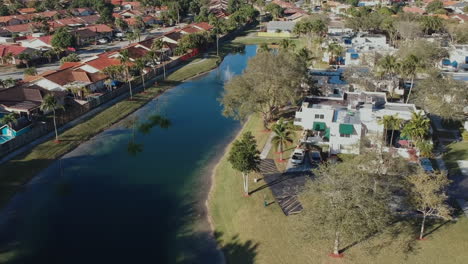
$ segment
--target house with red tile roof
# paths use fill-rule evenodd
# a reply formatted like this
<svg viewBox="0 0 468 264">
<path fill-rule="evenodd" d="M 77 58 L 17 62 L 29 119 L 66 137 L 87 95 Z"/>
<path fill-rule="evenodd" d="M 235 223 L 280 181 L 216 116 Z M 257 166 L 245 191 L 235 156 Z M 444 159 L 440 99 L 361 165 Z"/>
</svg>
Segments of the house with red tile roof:
<svg viewBox="0 0 468 264">
<path fill-rule="evenodd" d="M 100 16 L 99 14 L 95 14 L 93 15 L 78 17 L 82 22 L 83 20 L 84 25 L 92 25 L 97 24 L 100 18 Z"/>
<path fill-rule="evenodd" d="M 74 8 L 69 11 L 75 16 L 88 16 L 94 14 L 94 10 L 90 9 L 92 8 L 88 8 L 84 7 L 86 8 Z"/>
<path fill-rule="evenodd" d="M 17 59 L 20 54 L 28 54 L 33 57 L 34 51 L 35 53 L 34 49 L 19 46 L 15 45 L 0 45 L 0 64 L 21 64 L 21 60 Z"/>
<path fill-rule="evenodd" d="M 49 91 L 41 87 L 34 85 L 29 86 L 16 86 L 9 88 L 0 90 L 0 111 L 13 112 L 19 114 L 24 114 L 29 115 L 35 112 L 38 112 L 44 98 L 48 94 L 52 94 L 58 98 L 63 98 L 66 94 L 62 92 L 55 92 Z"/>
<path fill-rule="evenodd" d="M 137 1 L 133 1 L 135 2 L 122 2 L 121 5 L 123 8 L 123 9 L 128 10 L 132 10 L 137 9 L 141 7 L 141 3 Z"/>
<path fill-rule="evenodd" d="M 29 35 L 38 31 L 37 27 L 37 23 L 28 23 L 26 24 L 22 24 L 7 26 L 3 27 L 3 29 L 7 31 L 12 35 L 16 34 L 19 35 L 26 36 L 24 35 Z"/>
<path fill-rule="evenodd" d="M 0 16 L 0 26 L 8 26 L 22 24 L 23 22 L 23 20 L 18 18 L 15 16 Z"/>
<path fill-rule="evenodd" d="M 110 27 L 104 24 L 96 24 L 98 25 L 93 25 L 76 29 L 76 30 L 72 32 L 74 33 L 77 40 L 78 45 L 86 45 L 95 42 L 99 39 L 102 38 L 106 38 L 111 39 L 113 35 L 113 29 Z"/>
<path fill-rule="evenodd" d="M 210 23 L 204 22 L 197 22 L 199 23 L 194 23 L 190 24 L 190 26 L 200 29 L 200 30 L 209 31 L 214 28 L 214 27 L 209 24 Z"/>
<path fill-rule="evenodd" d="M 38 11 L 34 8 L 21 8 L 23 9 L 18 9 L 18 11 L 19 13 L 24 15 L 25 14 L 32 14 L 37 12 Z"/>
<path fill-rule="evenodd" d="M 52 34 L 47 36 L 36 37 L 28 36 L 26 39 L 17 41 L 23 47 L 42 50 L 47 49 L 51 49 L 52 47 L 51 42 L 52 38 Z"/>
<path fill-rule="evenodd" d="M 460 24 L 468 23 L 468 15 L 464 14 L 458 14 L 450 16 L 450 18 L 455 20 L 459 21 Z"/>
<path fill-rule="evenodd" d="M 71 68 L 61 69 L 54 71 L 41 74 L 36 76 L 35 80 L 31 81 L 31 84 L 36 85 L 50 91 L 66 91 L 71 87 L 85 87 L 94 92 L 104 87 L 104 81 L 108 78 L 105 74 L 98 72 L 94 73 L 90 73 L 78 68 L 78 69 L 69 67 Z"/>
<path fill-rule="evenodd" d="M 194 27 L 193 27 L 189 25 L 190 26 L 187 26 L 181 29 L 180 30 L 179 32 L 183 34 L 193 34 L 198 33 L 203 31 L 198 28 Z"/>
<path fill-rule="evenodd" d="M 406 6 L 404 7 L 403 8 L 403 12 L 408 13 L 413 13 L 422 15 L 427 13 L 426 12 L 424 9 L 414 6 Z"/>
</svg>

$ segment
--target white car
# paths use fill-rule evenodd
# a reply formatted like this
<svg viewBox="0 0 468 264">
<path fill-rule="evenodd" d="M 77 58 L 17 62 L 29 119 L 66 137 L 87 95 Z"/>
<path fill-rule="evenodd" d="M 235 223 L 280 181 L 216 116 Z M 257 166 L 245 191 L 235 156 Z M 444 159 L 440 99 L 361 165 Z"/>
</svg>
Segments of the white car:
<svg viewBox="0 0 468 264">
<path fill-rule="evenodd" d="M 104 38 L 102 38 L 97 41 L 101 44 L 105 44 L 109 42 L 108 39 Z"/>
<path fill-rule="evenodd" d="M 305 155 L 305 151 L 304 149 L 296 148 L 293 153 L 291 157 L 291 163 L 294 165 L 299 165 L 303 163 L 304 161 Z"/>
</svg>

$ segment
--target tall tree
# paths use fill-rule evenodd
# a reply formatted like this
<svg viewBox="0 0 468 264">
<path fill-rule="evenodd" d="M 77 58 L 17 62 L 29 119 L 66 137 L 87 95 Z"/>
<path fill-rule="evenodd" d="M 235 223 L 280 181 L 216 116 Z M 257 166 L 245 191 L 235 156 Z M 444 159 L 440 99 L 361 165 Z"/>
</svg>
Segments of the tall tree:
<svg viewBox="0 0 468 264">
<path fill-rule="evenodd" d="M 9 113 L 11 114 L 7 114 L 3 116 L 0 120 L 0 124 L 8 125 L 10 126 L 16 121 L 16 117 L 14 113 Z"/>
<path fill-rule="evenodd" d="M 143 90 L 145 91 L 146 87 L 145 83 L 145 79 L 144 74 L 145 76 L 145 71 L 147 60 L 146 62 L 145 58 L 138 58 L 135 62 L 135 67 L 138 72 L 140 75 L 142 79 Z"/>
<path fill-rule="evenodd" d="M 418 71 L 424 68 L 425 66 L 417 56 L 413 54 L 410 54 L 401 61 L 400 66 L 400 74 L 405 77 L 410 78 L 410 87 L 406 101 L 406 103 L 408 103 L 414 86 L 414 80 L 416 76 Z"/>
<path fill-rule="evenodd" d="M 257 149 L 257 145 L 256 141 L 254 137 L 250 132 L 245 132 L 242 136 L 240 140 L 236 140 L 233 144 L 228 157 L 228 160 L 231 164 L 233 168 L 241 173 L 243 177 L 243 185 L 244 195 L 247 196 L 249 195 L 248 187 L 249 177 L 248 179 L 249 173 L 259 170 L 260 160 L 259 156 L 260 152 Z"/>
<path fill-rule="evenodd" d="M 403 127 L 401 135 L 406 137 L 410 139 L 415 142 L 419 142 L 423 140 L 427 135 L 429 133 L 430 125 L 430 120 L 426 117 L 420 112 L 413 112 L 412 117 Z"/>
<path fill-rule="evenodd" d="M 273 139 L 272 137 L 272 142 L 276 147 L 280 154 L 280 161 L 283 161 L 283 157 L 284 147 L 289 143 L 293 143 L 293 140 L 291 128 L 291 123 L 287 122 L 282 119 L 280 119 L 277 123 L 272 126 L 272 130 L 274 134 Z"/>
<path fill-rule="evenodd" d="M 399 118 L 397 114 L 395 115 L 386 115 L 378 122 L 383 125 L 385 130 L 385 135 L 387 135 L 387 133 L 386 131 L 390 130 L 391 132 L 390 145 L 390 147 L 393 147 L 393 145 L 394 131 L 397 130 L 401 129 L 402 124 L 403 120 Z M 387 140 L 385 137 L 385 141 Z"/>
<path fill-rule="evenodd" d="M 236 76 L 229 81 L 226 85 L 221 102 L 224 108 L 222 114 L 239 119 L 244 119 L 254 113 L 262 114 L 264 127 L 268 129 L 268 124 L 275 116 L 280 107 L 291 103 L 295 103 L 299 96 L 302 84 L 308 81 L 307 69 L 304 61 L 295 56 L 280 51 L 279 53 L 263 52 L 258 54 L 249 61 L 245 72 L 240 76 Z"/>
<path fill-rule="evenodd" d="M 448 196 L 446 195 L 445 191 L 450 183 L 450 181 L 445 173 L 441 172 L 436 172 L 429 174 L 420 169 L 418 172 L 407 177 L 409 185 L 408 193 L 409 203 L 413 208 L 422 214 L 422 219 L 419 237 L 419 239 L 423 239 L 426 219 L 428 216 L 432 216 L 450 220 L 450 208 L 447 203 Z"/>
<path fill-rule="evenodd" d="M 315 178 L 299 196 L 300 200 L 304 207 L 300 217 L 301 225 L 312 239 L 320 239 L 331 240 L 333 256 L 339 256 L 343 243 L 353 243 L 385 229 L 393 219 L 389 209 L 390 192 L 385 190 L 385 184 L 379 184 L 376 191 L 374 183 L 370 179 L 370 172 L 366 169 L 356 165 L 354 159 L 333 165 L 325 163 L 315 170 Z"/>
<path fill-rule="evenodd" d="M 462 120 L 464 117 L 464 109 L 468 104 L 468 89 L 466 89 L 466 84 L 461 81 L 457 81 L 450 77 L 441 75 L 437 73 L 429 73 L 429 77 L 418 83 L 418 89 L 415 90 L 415 104 L 431 114 L 440 116 L 445 119 L 458 120 Z"/>
<path fill-rule="evenodd" d="M 58 133 L 56 121 L 56 110 L 61 109 L 65 110 L 64 109 L 64 108 L 57 100 L 52 94 L 47 94 L 44 98 L 44 99 L 40 107 L 41 111 L 48 112 L 48 111 L 52 111 L 53 115 L 53 121 L 55 133 L 55 142 L 59 143 L 58 134 Z"/>
<path fill-rule="evenodd" d="M 69 47 L 74 47 L 76 43 L 76 39 L 74 35 L 68 31 L 67 27 L 62 27 L 58 29 L 57 29 L 54 34 L 52 38 L 51 43 L 52 47 L 59 49 L 63 51 Z"/>
<path fill-rule="evenodd" d="M 121 65 L 123 65 L 125 68 L 125 78 L 129 86 L 130 98 L 131 101 L 133 98 L 133 94 L 131 80 L 131 75 L 129 69 L 129 65 L 131 62 L 129 55 L 128 49 L 124 49 L 119 52 L 119 58 Z"/>
</svg>

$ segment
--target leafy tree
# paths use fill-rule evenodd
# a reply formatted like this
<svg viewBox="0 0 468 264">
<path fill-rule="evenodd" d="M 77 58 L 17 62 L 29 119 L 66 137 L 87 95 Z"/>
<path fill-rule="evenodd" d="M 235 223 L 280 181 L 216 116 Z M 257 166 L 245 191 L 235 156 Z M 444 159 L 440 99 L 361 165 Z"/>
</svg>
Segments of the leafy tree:
<svg viewBox="0 0 468 264">
<path fill-rule="evenodd" d="M 0 57 L 0 60 L 1 64 L 8 64 L 12 62 L 10 61 L 12 61 L 14 57 L 13 53 L 9 52 L 2 57 Z"/>
<path fill-rule="evenodd" d="M 264 43 L 260 44 L 260 45 L 257 51 L 260 52 L 270 52 L 271 50 L 268 45 L 267 43 Z"/>
<path fill-rule="evenodd" d="M 328 45 L 327 50 L 330 54 L 331 56 L 331 60 L 335 63 L 336 63 L 336 59 L 344 53 L 344 47 L 339 44 L 335 42 L 333 42 Z"/>
<path fill-rule="evenodd" d="M 31 55 L 27 53 L 20 53 L 18 56 L 17 55 L 18 59 L 22 61 L 22 62 L 26 64 L 27 68 L 29 68 L 29 63 L 31 60 Z"/>
<path fill-rule="evenodd" d="M 41 111 L 47 112 L 52 111 L 53 115 L 53 121 L 55 133 L 55 142 L 59 142 L 58 135 L 56 120 L 56 110 L 61 109 L 65 110 L 64 109 L 64 108 L 56 99 L 52 94 L 47 94 L 44 98 L 44 99 L 40 107 Z"/>
<path fill-rule="evenodd" d="M 306 63 L 307 67 L 310 63 L 310 62 L 313 58 L 313 57 L 310 51 L 305 47 L 304 47 L 297 52 L 297 56 Z"/>
<path fill-rule="evenodd" d="M 400 58 L 405 58 L 411 55 L 415 56 L 419 59 L 422 66 L 426 68 L 436 67 L 441 60 L 449 55 L 447 50 L 439 45 L 439 44 L 420 39 L 415 41 L 407 42 L 402 45 L 398 51 L 396 56 Z"/>
<path fill-rule="evenodd" d="M 157 59 L 158 62 L 162 64 L 163 68 L 163 72 L 164 80 L 166 77 L 166 66 L 164 60 L 165 62 L 165 52 L 162 50 L 165 44 L 165 42 L 161 39 L 156 39 L 153 43 L 151 47 L 151 49 L 153 56 L 154 59 Z"/>
<path fill-rule="evenodd" d="M 51 45 L 55 48 L 62 50 L 65 50 L 66 48 L 75 46 L 76 42 L 76 39 L 74 35 L 68 31 L 66 27 L 62 27 L 58 29 L 57 29 L 54 34 L 51 41 Z"/>
<path fill-rule="evenodd" d="M 418 172 L 407 177 L 407 180 L 409 184 L 408 195 L 410 205 L 416 210 L 422 214 L 422 219 L 419 239 L 423 239 L 426 218 L 429 216 L 439 217 L 445 219 L 450 219 L 450 208 L 446 202 L 448 198 L 445 191 L 450 183 L 450 181 L 445 173 L 441 172 L 436 172 L 429 174 L 420 169 Z"/>
<path fill-rule="evenodd" d="M 280 51 L 280 53 L 262 52 L 249 60 L 247 68 L 243 75 L 233 77 L 225 86 L 225 90 L 221 102 L 224 108 L 222 114 L 239 119 L 244 119 L 254 113 L 260 113 L 263 118 L 264 127 L 267 128 L 268 122 L 270 122 L 279 108 L 290 103 L 294 103 L 298 98 L 301 85 L 308 80 L 307 69 L 304 61 L 294 56 Z"/>
<path fill-rule="evenodd" d="M 466 85 L 461 81 L 457 81 L 448 76 L 443 76 L 433 73 L 427 78 L 418 83 L 418 88 L 415 92 L 415 104 L 431 114 L 439 116 L 445 119 L 458 120 L 462 120 L 464 117 L 464 109 L 468 103 L 468 89 L 466 89 Z"/>
<path fill-rule="evenodd" d="M 395 27 L 396 31 L 401 38 L 405 40 L 413 40 L 420 36 L 422 34 L 423 30 L 420 23 L 413 21 L 408 21 L 400 20 L 395 22 Z"/>
<path fill-rule="evenodd" d="M 120 32 L 124 32 L 128 29 L 128 25 L 126 21 L 120 18 L 115 19 L 115 23 L 114 21 L 116 27 Z"/>
<path fill-rule="evenodd" d="M 272 3 L 270 3 L 265 6 L 265 11 L 271 14 L 274 18 L 274 19 L 278 19 L 278 18 L 282 17 L 284 9 L 279 6 L 279 5 Z"/>
<path fill-rule="evenodd" d="M 453 44 L 467 44 L 468 42 L 468 23 L 460 23 L 462 24 L 456 23 L 451 23 L 446 26 L 446 28 L 448 33 Z"/>
<path fill-rule="evenodd" d="M 244 195 L 247 196 L 249 195 L 248 186 L 248 179 L 249 173 L 259 170 L 260 160 L 260 153 L 257 149 L 257 144 L 255 139 L 251 132 L 247 132 L 242 135 L 241 140 L 236 140 L 233 144 L 229 154 L 228 159 L 234 169 L 242 173 L 243 179 L 243 185 Z"/>
<path fill-rule="evenodd" d="M 272 130 L 274 134 L 274 137 L 272 138 L 272 142 L 280 153 L 280 161 L 283 161 L 283 157 L 284 147 L 285 146 L 289 143 L 293 143 L 292 133 L 291 128 L 291 124 L 290 122 L 286 122 L 282 119 L 280 119 L 277 123 L 273 125 Z"/>
<path fill-rule="evenodd" d="M 340 255 L 340 250 L 343 244 L 362 240 L 372 234 L 383 231 L 393 221 L 389 206 L 391 196 L 386 184 L 376 184 L 371 180 L 374 174 L 365 167 L 357 166 L 354 158 L 335 165 L 329 164 L 324 164 L 314 171 L 315 178 L 299 196 L 301 202 L 304 206 L 304 210 L 299 217 L 301 224 L 311 239 L 323 239 L 333 241 L 333 255 Z"/>
<path fill-rule="evenodd" d="M 419 150 L 420 153 L 420 157 L 428 158 L 432 158 L 433 156 L 433 147 L 434 147 L 431 141 L 427 140 L 424 140 L 416 142 L 416 146 Z"/>
</svg>

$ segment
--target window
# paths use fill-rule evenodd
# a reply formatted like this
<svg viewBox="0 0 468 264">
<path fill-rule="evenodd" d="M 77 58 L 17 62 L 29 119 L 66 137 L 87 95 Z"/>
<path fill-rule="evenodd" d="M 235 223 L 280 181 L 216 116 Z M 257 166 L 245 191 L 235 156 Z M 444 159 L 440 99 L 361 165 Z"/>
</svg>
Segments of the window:
<svg viewBox="0 0 468 264">
<path fill-rule="evenodd" d="M 340 137 L 349 138 L 352 136 L 349 134 L 340 134 Z"/>
<path fill-rule="evenodd" d="M 315 114 L 315 119 L 324 119 L 324 115 L 322 114 Z"/>
<path fill-rule="evenodd" d="M 295 118 L 295 120 L 293 121 L 297 122 L 301 122 L 302 120 L 302 118 Z"/>
</svg>

